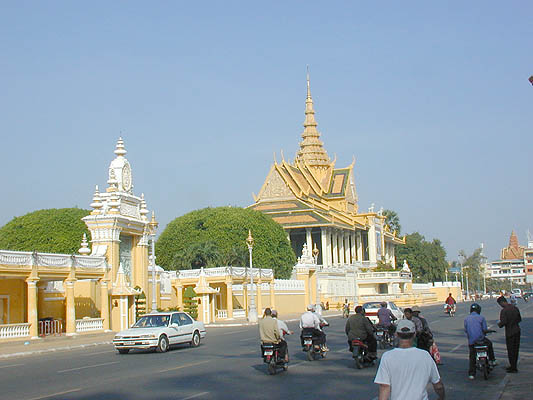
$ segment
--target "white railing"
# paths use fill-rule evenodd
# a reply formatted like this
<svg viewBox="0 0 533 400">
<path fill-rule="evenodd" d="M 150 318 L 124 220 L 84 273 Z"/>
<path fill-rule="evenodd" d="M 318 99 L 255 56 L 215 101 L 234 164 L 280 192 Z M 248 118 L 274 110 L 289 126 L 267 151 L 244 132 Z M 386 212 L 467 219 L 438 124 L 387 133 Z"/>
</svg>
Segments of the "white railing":
<svg viewBox="0 0 533 400">
<path fill-rule="evenodd" d="M 92 331 L 103 330 L 103 319 L 101 318 L 85 318 L 77 320 L 76 321 L 76 332 L 83 332 Z"/>
<path fill-rule="evenodd" d="M 246 313 L 244 309 L 234 309 L 233 312 L 233 317 L 236 318 L 244 318 L 246 317 Z"/>
<path fill-rule="evenodd" d="M 377 278 L 384 279 L 382 278 L 389 279 L 411 279 L 412 277 L 411 273 L 407 272 L 395 271 L 387 271 L 383 272 L 373 272 L 357 273 L 357 279 L 364 279 Z"/>
<path fill-rule="evenodd" d="M 72 267 L 70 266 L 85 268 L 107 268 L 106 258 L 102 256 L 87 256 L 60 254 L 31 252 L 27 252 L 0 250 L 0 264 L 15 266 L 29 266 L 33 265 L 51 267 Z"/>
<path fill-rule="evenodd" d="M 240 278 L 244 277 L 247 273 L 249 277 L 252 273 L 255 278 L 259 277 L 259 272 L 261 272 L 261 278 L 273 278 L 273 269 L 246 268 L 240 267 L 216 267 L 214 268 L 203 268 L 203 272 L 205 276 L 216 277 L 221 277 L 230 276 Z M 191 270 L 182 270 L 176 272 L 176 278 L 196 278 L 200 276 L 202 269 L 193 269 Z"/>
<path fill-rule="evenodd" d="M 227 310 L 217 310 L 217 319 L 227 319 L 228 317 Z"/>
<path fill-rule="evenodd" d="M 39 321 L 39 326 L 38 330 L 39 336 L 57 335 L 59 334 L 60 335 L 63 331 L 63 327 L 62 320 L 58 319 L 54 319 L 52 320 L 43 320 Z"/>
<path fill-rule="evenodd" d="M 305 282 L 301 280 L 290 280 L 276 279 L 274 282 L 274 287 L 276 291 L 286 291 L 290 290 L 305 291 Z"/>
<path fill-rule="evenodd" d="M 19 323 L 15 324 L 4 324 L 0 325 L 0 339 L 10 338 L 25 337 L 29 336 L 30 323 Z"/>
</svg>

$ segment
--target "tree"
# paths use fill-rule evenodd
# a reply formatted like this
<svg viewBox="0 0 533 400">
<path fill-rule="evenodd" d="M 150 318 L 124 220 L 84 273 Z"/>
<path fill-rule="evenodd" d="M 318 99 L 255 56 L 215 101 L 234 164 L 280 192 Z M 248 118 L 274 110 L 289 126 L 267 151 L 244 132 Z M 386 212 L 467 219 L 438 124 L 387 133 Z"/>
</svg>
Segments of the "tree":
<svg viewBox="0 0 533 400">
<path fill-rule="evenodd" d="M 422 234 L 415 232 L 406 236 L 406 245 L 396 247 L 396 252 L 397 268 L 402 268 L 403 260 L 407 260 L 413 274 L 414 282 L 430 282 L 444 280 L 445 276 L 445 272 L 448 266 L 446 259 L 446 253 L 439 239 L 435 239 L 431 242 L 427 242 Z"/>
<path fill-rule="evenodd" d="M 467 255 L 464 250 L 459 251 L 459 256 L 462 257 L 463 261 L 462 265 L 463 273 L 468 273 L 469 285 L 470 290 L 474 289 L 481 290 L 483 289 L 483 272 L 481 268 L 485 261 L 486 260 L 482 253 L 482 249 L 478 247 L 471 255 Z"/>
<path fill-rule="evenodd" d="M 158 263 L 165 269 L 174 270 L 218 266 L 245 266 L 249 262 L 248 251 L 245 241 L 250 228 L 255 241 L 253 249 L 253 267 L 272 268 L 277 278 L 286 278 L 290 277 L 296 258 L 284 231 L 280 225 L 267 216 L 258 211 L 234 207 L 218 207 L 196 210 L 177 218 L 170 222 L 160 236 L 156 244 L 156 252 Z M 210 243 L 208 253 L 204 243 Z"/>
<path fill-rule="evenodd" d="M 383 215 L 386 217 L 385 222 L 389 227 L 392 231 L 396 231 L 397 235 L 400 235 L 401 231 L 401 229 L 400 220 L 398 215 L 395 211 L 387 209 L 383 211 Z"/>
<path fill-rule="evenodd" d="M 198 314 L 198 303 L 197 298 L 196 300 L 197 295 L 193 288 L 189 285 L 185 290 L 183 294 L 184 300 L 184 311 L 188 313 L 192 317 L 197 320 Z"/>
<path fill-rule="evenodd" d="M 74 208 L 65 208 L 61 209 L 45 209 L 32 212 L 20 217 L 16 217 L 9 222 L 0 229 L 0 249 L 20 251 L 32 251 L 71 254 L 77 254 L 81 243 L 82 237 L 84 233 L 90 238 L 89 232 L 85 224 L 81 219 L 89 214 L 89 210 Z"/>
</svg>

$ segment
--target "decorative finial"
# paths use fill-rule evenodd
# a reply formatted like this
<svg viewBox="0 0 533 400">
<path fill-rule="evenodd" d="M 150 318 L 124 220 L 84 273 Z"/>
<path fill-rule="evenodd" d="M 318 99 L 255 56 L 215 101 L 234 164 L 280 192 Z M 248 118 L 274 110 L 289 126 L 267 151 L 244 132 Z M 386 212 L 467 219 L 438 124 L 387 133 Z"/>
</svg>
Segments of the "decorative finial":
<svg viewBox="0 0 533 400">
<path fill-rule="evenodd" d="M 139 213 L 140 213 L 141 217 L 143 220 L 147 220 L 147 215 L 149 212 L 147 208 L 146 202 L 144 197 L 144 193 L 142 193 L 141 196 L 141 201 Z"/>
<path fill-rule="evenodd" d="M 82 255 L 88 255 L 92 252 L 91 251 L 88 246 L 88 243 L 87 238 L 85 233 L 84 232 L 81 244 L 81 248 L 77 251 Z"/>
<path fill-rule="evenodd" d="M 311 99 L 310 82 L 309 65 L 307 65 L 307 99 Z"/>
<path fill-rule="evenodd" d="M 126 155 L 127 153 L 124 146 L 124 142 L 121 136 L 120 136 L 117 142 L 116 148 L 114 152 L 116 155 L 120 157 Z"/>
<path fill-rule="evenodd" d="M 95 191 L 93 197 L 93 201 L 90 205 L 92 208 L 98 210 L 98 209 L 102 208 L 103 204 L 101 202 L 101 197 L 99 191 L 98 185 L 95 186 Z"/>
</svg>

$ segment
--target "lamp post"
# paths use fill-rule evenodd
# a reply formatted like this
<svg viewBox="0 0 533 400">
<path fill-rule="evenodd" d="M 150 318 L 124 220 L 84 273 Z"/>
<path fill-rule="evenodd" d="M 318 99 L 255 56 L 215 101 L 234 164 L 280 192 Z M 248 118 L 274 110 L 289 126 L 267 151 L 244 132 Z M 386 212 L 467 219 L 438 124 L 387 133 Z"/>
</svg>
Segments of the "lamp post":
<svg viewBox="0 0 533 400">
<path fill-rule="evenodd" d="M 151 257 L 150 257 L 152 272 L 152 300 L 151 311 L 153 312 L 157 310 L 156 288 L 155 259 L 155 234 L 158 226 L 158 222 L 156 221 L 154 212 L 152 212 L 152 216 L 151 220 L 148 225 L 149 227 L 151 239 Z"/>
<path fill-rule="evenodd" d="M 319 289 L 318 274 L 318 259 L 319 251 L 315 243 L 313 248 L 312 253 L 314 259 L 315 267 L 315 303 L 317 306 L 317 308 L 320 303 Z"/>
<path fill-rule="evenodd" d="M 247 240 L 246 238 L 246 243 L 248 247 L 249 251 L 250 276 L 251 290 L 251 297 L 250 306 L 248 314 L 248 322 L 256 323 L 258 319 L 257 312 L 255 304 L 255 297 L 253 285 L 252 250 L 253 250 L 254 240 L 251 234 L 251 230 L 249 230 L 249 234 Z"/>
<path fill-rule="evenodd" d="M 466 277 L 466 293 L 467 301 L 468 301 L 470 297 L 469 292 L 468 275 L 468 271 L 465 273 Z"/>
</svg>

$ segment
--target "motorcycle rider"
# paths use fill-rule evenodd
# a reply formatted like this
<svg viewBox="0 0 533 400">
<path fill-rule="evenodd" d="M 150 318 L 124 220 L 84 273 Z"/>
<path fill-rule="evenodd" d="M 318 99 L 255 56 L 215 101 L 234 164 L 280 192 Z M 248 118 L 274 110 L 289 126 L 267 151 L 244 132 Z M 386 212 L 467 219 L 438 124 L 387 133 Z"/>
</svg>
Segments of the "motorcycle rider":
<svg viewBox="0 0 533 400">
<path fill-rule="evenodd" d="M 308 331 L 312 332 L 314 338 L 315 336 L 318 342 L 324 351 L 328 351 L 329 350 L 326 345 L 326 337 L 325 333 L 321 330 L 321 321 L 325 321 L 314 312 L 314 306 L 311 304 L 307 306 L 307 311 L 301 315 L 299 326 L 301 330 L 300 340 L 303 348 L 303 335 L 304 331 Z"/>
<path fill-rule="evenodd" d="M 285 357 L 285 362 L 289 362 L 288 355 L 288 345 L 285 339 L 285 335 L 289 335 L 293 334 L 293 332 L 289 330 L 288 326 L 287 325 L 283 320 L 279 319 L 278 318 L 278 314 L 277 310 L 271 310 L 271 315 L 272 317 L 277 323 L 278 328 L 280 336 L 280 342 L 284 342 L 284 346 L 286 350 Z"/>
<path fill-rule="evenodd" d="M 370 321 L 365 315 L 365 312 L 362 306 L 357 306 L 355 309 L 355 314 L 349 317 L 346 323 L 345 330 L 348 337 L 348 342 L 351 352 L 353 351 L 352 340 L 359 339 L 368 346 L 369 357 L 373 359 L 377 359 L 377 342 L 374 336 L 374 327 Z"/>
<path fill-rule="evenodd" d="M 347 299 L 345 299 L 345 301 L 343 305 L 343 318 L 345 314 L 347 318 L 349 315 L 349 303 Z"/>
<path fill-rule="evenodd" d="M 476 352 L 474 346 L 477 343 L 488 346 L 488 353 L 489 361 L 492 366 L 496 365 L 495 357 L 492 342 L 484 335 L 487 331 L 487 324 L 485 319 L 481 314 L 481 307 L 478 303 L 473 303 L 470 308 L 470 315 L 467 316 L 464 321 L 464 329 L 468 339 L 469 349 L 469 372 L 468 370 L 469 379 L 472 380 L 475 378 L 476 368 Z"/>
<path fill-rule="evenodd" d="M 264 311 L 264 315 L 262 319 L 259 320 L 259 326 L 261 342 L 264 343 L 269 343 L 278 345 L 279 349 L 279 355 L 282 359 L 286 359 L 287 346 L 286 342 L 281 340 L 277 321 L 272 318 L 272 312 L 270 308 L 266 308 Z"/>
<path fill-rule="evenodd" d="M 421 321 L 422 325 L 422 331 L 418 332 L 417 335 L 418 340 L 417 341 L 417 347 L 421 349 L 425 350 L 429 352 L 431 347 L 433 343 L 433 335 L 428 323 L 426 319 L 420 315 L 420 309 L 416 306 L 412 306 L 412 312 L 413 316 L 417 318 Z"/>
<path fill-rule="evenodd" d="M 378 310 L 377 315 L 379 320 L 378 325 L 383 327 L 383 328 L 387 329 L 391 337 L 394 335 L 395 327 L 392 322 L 398 319 L 394 315 L 391 310 L 387 308 L 387 302 L 381 302 L 381 308 Z"/>
<path fill-rule="evenodd" d="M 455 309 L 456 305 L 456 300 L 453 298 L 452 293 L 449 293 L 449 295 L 447 299 L 445 300 L 445 304 L 446 304 L 448 308 L 449 306 L 449 310 Z"/>
</svg>

